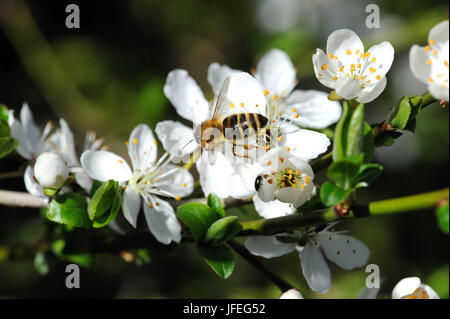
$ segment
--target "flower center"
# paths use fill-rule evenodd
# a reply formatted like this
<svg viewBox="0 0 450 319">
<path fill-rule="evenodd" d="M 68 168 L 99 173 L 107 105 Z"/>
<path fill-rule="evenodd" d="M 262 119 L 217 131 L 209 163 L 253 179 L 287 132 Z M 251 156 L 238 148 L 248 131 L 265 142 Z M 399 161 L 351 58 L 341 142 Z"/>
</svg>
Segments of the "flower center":
<svg viewBox="0 0 450 319">
<path fill-rule="evenodd" d="M 280 171 L 275 174 L 278 186 L 281 188 L 291 187 L 294 188 L 300 187 L 303 189 L 309 184 L 310 180 L 309 176 L 305 174 L 303 174 L 297 169 L 289 168 L 287 168 L 281 171 Z"/>
</svg>

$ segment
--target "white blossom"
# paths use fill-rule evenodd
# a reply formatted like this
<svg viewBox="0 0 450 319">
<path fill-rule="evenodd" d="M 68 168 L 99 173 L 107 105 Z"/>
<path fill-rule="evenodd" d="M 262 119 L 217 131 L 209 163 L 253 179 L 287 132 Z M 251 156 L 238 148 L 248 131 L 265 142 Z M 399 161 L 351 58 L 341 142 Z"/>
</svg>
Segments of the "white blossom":
<svg viewBox="0 0 450 319">
<path fill-rule="evenodd" d="M 140 124 L 132 132 L 127 143 L 128 153 L 132 164 L 131 168 L 123 158 L 109 151 L 95 151 L 89 150 L 84 152 L 81 157 L 81 165 L 92 178 L 100 181 L 115 180 L 122 184 L 124 189 L 122 206 L 125 217 L 132 226 L 136 227 L 138 214 L 142 205 L 149 230 L 160 243 L 168 244 L 173 241 L 177 243 L 181 242 L 181 226 L 175 215 L 173 208 L 167 201 L 161 199 L 160 196 L 176 199 L 187 196 L 193 192 L 193 178 L 188 171 L 170 163 L 171 159 L 168 152 L 157 161 L 157 143 L 148 125 Z"/>
<path fill-rule="evenodd" d="M 279 299 L 304 299 L 303 295 L 297 289 L 293 288 L 287 291 L 282 293 Z"/>
<path fill-rule="evenodd" d="M 394 57 L 394 49 L 392 45 L 386 41 L 373 46 L 365 52 L 363 44 L 358 35 L 351 30 L 347 29 L 341 29 L 334 31 L 327 39 L 327 54 L 319 48 L 313 56 L 313 63 L 316 76 L 319 81 L 325 86 L 335 90 L 340 97 L 348 100 L 355 99 L 360 103 L 369 103 L 379 96 L 385 88 L 387 82 L 386 75 L 392 64 Z"/>
<path fill-rule="evenodd" d="M 432 28 L 429 33 L 428 38 L 428 45 L 421 47 L 417 45 L 412 46 L 410 53 L 410 68 L 415 77 L 420 81 L 428 85 L 428 90 L 435 99 L 449 101 L 449 21 L 445 20 Z"/>
<path fill-rule="evenodd" d="M 34 169 L 34 174 L 36 179 L 41 186 L 50 188 L 55 189 L 60 189 L 68 178 L 69 176 L 69 170 L 63 158 L 59 154 L 47 152 L 45 152 L 37 157 Z"/>
<path fill-rule="evenodd" d="M 370 252 L 366 245 L 357 239 L 348 235 L 344 235 L 342 231 L 336 232 L 329 229 L 337 223 L 331 223 L 321 231 L 313 229 L 305 230 L 281 235 L 267 236 L 250 236 L 245 242 L 245 246 L 252 254 L 266 258 L 275 258 L 292 252 L 296 250 L 299 254 L 303 274 L 308 284 L 312 290 L 321 293 L 326 293 L 331 287 L 330 271 L 323 255 L 343 269 L 349 270 L 364 266 L 367 262 L 370 255 Z"/>
<path fill-rule="evenodd" d="M 440 299 L 439 295 L 429 286 L 425 284 L 421 283 L 420 278 L 416 277 L 408 277 L 399 281 L 392 291 L 392 299 Z"/>
</svg>

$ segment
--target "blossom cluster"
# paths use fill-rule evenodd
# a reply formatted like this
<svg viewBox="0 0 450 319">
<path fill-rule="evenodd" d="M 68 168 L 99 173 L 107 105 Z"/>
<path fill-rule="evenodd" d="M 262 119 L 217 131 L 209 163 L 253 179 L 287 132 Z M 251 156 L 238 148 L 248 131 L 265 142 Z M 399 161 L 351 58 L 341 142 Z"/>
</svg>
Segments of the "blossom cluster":
<svg viewBox="0 0 450 319">
<path fill-rule="evenodd" d="M 30 108 L 25 103 L 20 112 L 20 120 L 15 118 L 12 110 L 9 117 L 10 135 L 19 141 L 17 152 L 29 162 L 23 178 L 28 193 L 47 203 L 54 192 L 67 193 L 77 185 L 89 195 L 94 181 L 116 180 L 122 189 L 122 214 L 132 227 L 137 227 L 139 211 L 143 211 L 149 231 L 162 244 L 180 243 L 182 238 L 182 226 L 175 214 L 172 201 L 190 196 L 194 190 L 194 179 L 189 170 L 178 164 L 195 161 L 201 189 L 205 195 L 213 193 L 221 198 L 252 199 L 256 210 L 262 218 L 271 218 L 294 214 L 295 210 L 309 200 L 316 193 L 315 174 L 309 162 L 327 151 L 332 142 L 320 131 L 336 123 L 342 115 L 340 99 L 368 103 L 376 99 L 386 87 L 388 72 L 394 60 L 394 47 L 388 42 L 382 42 L 366 50 L 360 38 L 351 30 L 344 29 L 333 32 L 328 38 L 325 52 L 319 48 L 312 58 L 314 72 L 319 82 L 334 92 L 297 89 L 297 71 L 287 53 L 274 48 L 261 57 L 252 75 L 214 62 L 210 65 L 206 76 L 215 97 L 208 101 L 198 85 L 186 70 L 176 69 L 168 74 L 163 92 L 181 118 L 191 122 L 191 126 L 172 120 L 162 121 L 155 126 L 156 137 L 147 125 L 140 124 L 134 128 L 126 143 L 129 161 L 107 149 L 94 133 L 88 132 L 82 153 L 77 154 L 73 134 L 66 120 L 60 119 L 57 129 L 51 122 L 41 131 L 34 122 Z M 341 231 L 333 231 L 334 223 L 320 228 L 308 228 L 300 231 L 270 236 L 251 236 L 245 242 L 245 247 L 254 255 L 273 258 L 295 251 L 299 254 L 302 271 L 309 286 L 321 294 L 330 289 L 330 272 L 324 257 L 346 270 L 364 266 L 369 259 L 370 251 L 363 243 Z M 448 101 L 449 70 L 448 59 L 448 21 L 443 21 L 430 31 L 428 43 L 424 48 L 413 46 L 410 53 L 411 71 L 419 80 L 428 84 L 429 91 L 436 99 Z M 158 139 L 165 152 L 158 159 Z M 416 293 L 427 293 L 424 288 Z"/>
</svg>

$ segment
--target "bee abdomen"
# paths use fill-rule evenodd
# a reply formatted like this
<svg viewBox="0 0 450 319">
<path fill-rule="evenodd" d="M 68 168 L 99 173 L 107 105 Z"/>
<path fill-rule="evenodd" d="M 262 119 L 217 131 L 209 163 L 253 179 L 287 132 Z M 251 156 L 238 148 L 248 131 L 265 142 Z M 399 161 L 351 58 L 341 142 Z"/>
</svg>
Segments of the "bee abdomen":
<svg viewBox="0 0 450 319">
<path fill-rule="evenodd" d="M 227 117 L 223 120 L 223 124 L 224 134 L 225 138 L 231 140 L 240 139 L 257 134 L 266 126 L 268 121 L 267 117 L 257 113 L 239 113 Z"/>
</svg>

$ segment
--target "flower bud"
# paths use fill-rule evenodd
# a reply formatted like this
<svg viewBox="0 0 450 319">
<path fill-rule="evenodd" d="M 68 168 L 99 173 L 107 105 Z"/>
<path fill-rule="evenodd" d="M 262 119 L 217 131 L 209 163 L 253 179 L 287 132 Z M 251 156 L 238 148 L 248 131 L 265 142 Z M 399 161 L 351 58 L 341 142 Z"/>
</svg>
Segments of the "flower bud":
<svg viewBox="0 0 450 319">
<path fill-rule="evenodd" d="M 67 167 L 65 162 L 61 156 L 55 153 L 44 152 L 37 159 L 34 168 L 34 174 L 36 179 L 40 185 L 50 188 L 54 189 L 58 189 L 62 187 L 64 183 L 69 177 L 69 171 Z"/>
<path fill-rule="evenodd" d="M 287 291 L 282 294 L 281 293 L 280 299 L 304 299 L 303 295 L 297 289 L 293 288 Z"/>
</svg>

